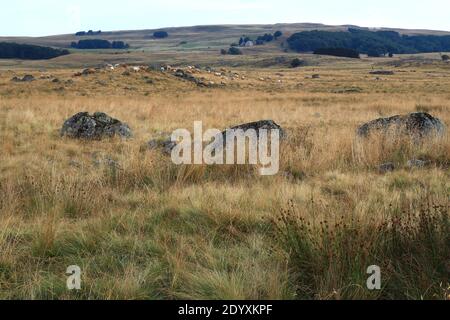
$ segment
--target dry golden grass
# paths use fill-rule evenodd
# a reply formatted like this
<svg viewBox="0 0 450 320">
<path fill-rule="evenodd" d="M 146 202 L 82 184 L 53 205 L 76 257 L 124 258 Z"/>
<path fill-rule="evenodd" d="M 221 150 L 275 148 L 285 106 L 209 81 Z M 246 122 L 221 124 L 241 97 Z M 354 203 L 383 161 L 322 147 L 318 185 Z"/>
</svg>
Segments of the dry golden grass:
<svg viewBox="0 0 450 320">
<path fill-rule="evenodd" d="M 78 79 L 64 90 L 54 91 L 49 81 L 41 80 L 28 84 L 9 83 L 10 73 L 4 73 L 0 83 L 0 298 L 41 299 L 278 299 L 409 298 L 445 299 L 449 293 L 448 274 L 448 211 L 450 187 L 450 136 L 419 146 L 409 144 L 393 145 L 379 140 L 361 145 L 355 141 L 355 130 L 359 124 L 378 117 L 423 110 L 450 124 L 449 72 L 429 66 L 418 70 L 405 69 L 381 80 L 368 75 L 371 67 L 365 62 L 292 70 L 237 70 L 247 76 L 247 80 L 216 89 L 201 89 L 163 74 L 149 73 L 156 80 L 154 85 L 145 84 L 140 74 L 124 77 L 106 73 Z M 288 130 L 289 138 L 282 146 L 280 175 L 260 178 L 251 167 L 174 166 L 164 155 L 144 147 L 149 139 L 179 128 L 192 129 L 194 121 L 203 121 L 205 127 L 219 128 L 259 119 L 273 119 Z M 80 111 L 103 111 L 129 124 L 135 137 L 128 141 L 114 140 L 83 142 L 59 138 L 59 129 L 66 118 Z M 415 238 L 405 238 L 405 233 L 392 228 L 391 219 L 411 216 L 422 217 L 431 211 L 433 218 Z M 383 291 L 372 292 L 365 289 L 367 267 L 372 264 L 383 266 Z M 65 271 L 68 265 L 79 265 L 84 272 L 81 292 L 67 292 Z M 328 241 L 318 225 L 326 221 L 343 234 L 341 241 Z M 411 170 L 405 166 L 408 159 L 421 159 L 431 161 L 427 168 Z M 378 174 L 377 166 L 390 160 L 399 167 L 394 173 Z M 397 246 L 405 252 L 389 251 L 381 244 L 392 245 L 389 235 L 394 232 L 401 240 Z M 55 70 L 60 79 L 71 78 L 72 70 Z M 408 229 L 424 225 L 411 217 Z M 438 77 L 429 77 L 430 72 L 448 73 Z M 321 73 L 321 79 L 309 79 L 312 73 Z M 302 233 L 303 224 L 311 226 L 312 230 Z M 357 92 L 348 93 L 344 90 L 358 87 Z M 305 243 L 302 234 L 315 241 Z M 122 89 L 133 84 L 135 91 Z M 352 228 L 342 229 L 341 221 Z M 431 206 L 419 210 L 426 201 Z M 113 159 L 117 164 L 112 166 L 107 159 Z M 99 87 L 98 80 L 107 84 Z M 355 240 L 349 244 L 342 239 Z"/>
</svg>

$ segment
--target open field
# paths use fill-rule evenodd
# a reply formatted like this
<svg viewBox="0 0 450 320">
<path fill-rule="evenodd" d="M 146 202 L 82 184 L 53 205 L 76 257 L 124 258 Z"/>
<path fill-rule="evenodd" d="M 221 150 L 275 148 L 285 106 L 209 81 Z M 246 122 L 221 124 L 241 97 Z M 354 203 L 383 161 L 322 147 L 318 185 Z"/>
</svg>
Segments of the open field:
<svg viewBox="0 0 450 320">
<path fill-rule="evenodd" d="M 177 54 L 173 64 L 183 66 L 193 64 L 214 65 L 222 75 L 200 71 L 198 75 L 215 85 L 203 88 L 165 72 L 149 70 L 123 75 L 123 70 L 101 70 L 87 76 L 73 77 L 81 65 L 97 65 L 111 58 L 91 53 L 58 58 L 47 62 L 27 62 L 22 65 L 0 60 L 0 299 L 394 299 L 450 299 L 450 227 L 448 218 L 450 201 L 450 135 L 421 145 L 395 144 L 379 141 L 358 145 L 354 138 L 357 126 L 378 117 L 420 111 L 427 111 L 450 126 L 450 65 L 442 62 L 438 54 L 377 59 L 352 60 L 301 55 L 308 65 L 294 70 L 281 63 L 265 68 L 264 59 L 274 59 L 274 54 L 226 57 L 224 61 L 210 55 Z M 236 124 L 271 118 L 287 130 L 289 137 L 282 145 L 280 174 L 263 178 L 251 166 L 176 166 L 157 150 L 149 150 L 146 145 L 149 140 L 179 128 L 192 129 L 194 121 L 203 121 L 204 126 L 222 129 Z M 129 124 L 134 133 L 133 139 L 84 142 L 60 138 L 59 131 L 65 119 L 80 111 L 102 111 Z M 71 292 L 66 289 L 66 267 L 79 264 L 83 272 L 81 292 Z M 378 264 L 382 271 L 382 291 L 366 290 L 366 268 Z M 174 57 L 166 53 L 135 53 L 132 60 L 147 63 L 160 54 L 161 62 Z M 429 161 L 425 168 L 410 169 L 405 165 L 410 158 Z M 15 84 L 10 78 L 32 73 L 37 81 Z M 397 168 L 393 173 L 378 173 L 378 164 L 393 162 Z M 370 75 L 373 69 L 393 70 L 395 75 Z M 288 61 L 296 54 L 283 53 Z M 125 55 L 113 63 L 128 61 Z"/>
</svg>

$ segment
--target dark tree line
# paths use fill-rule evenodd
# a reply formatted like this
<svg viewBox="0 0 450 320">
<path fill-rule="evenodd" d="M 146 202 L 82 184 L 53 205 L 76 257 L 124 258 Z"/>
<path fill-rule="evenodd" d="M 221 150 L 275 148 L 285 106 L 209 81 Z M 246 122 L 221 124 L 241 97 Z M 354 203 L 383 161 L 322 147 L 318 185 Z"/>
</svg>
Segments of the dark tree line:
<svg viewBox="0 0 450 320">
<path fill-rule="evenodd" d="M 0 45 L 0 59 L 14 59 L 33 60 L 50 59 L 69 54 L 70 53 L 68 50 L 54 49 L 56 48 L 38 46 L 34 45 L 12 43 L 8 43 L 2 42 Z"/>
<path fill-rule="evenodd" d="M 159 39 L 167 38 L 169 36 L 168 32 L 164 31 L 156 31 L 155 33 L 154 31 L 153 37 Z"/>
<path fill-rule="evenodd" d="M 125 49 L 129 48 L 129 45 L 122 41 L 115 41 L 111 42 L 107 40 L 97 39 L 89 39 L 87 40 L 81 40 L 77 42 L 72 42 L 71 45 L 72 48 L 81 49 Z"/>
<path fill-rule="evenodd" d="M 78 36 L 87 36 L 98 35 L 102 33 L 102 31 L 101 30 L 97 31 L 89 30 L 89 31 L 85 32 L 87 31 L 81 31 L 76 33 L 75 35 Z"/>
<path fill-rule="evenodd" d="M 374 32 L 360 29 L 349 29 L 348 32 L 310 31 L 296 33 L 287 39 L 290 48 L 299 52 L 313 52 L 318 49 L 325 48 L 342 48 L 351 49 L 373 56 L 382 56 L 390 54 L 420 53 L 431 52 L 450 51 L 450 36 L 420 35 L 413 36 L 403 35 L 393 31 L 378 31 Z"/>
<path fill-rule="evenodd" d="M 276 31 L 274 34 L 268 33 L 264 34 L 263 36 L 259 36 L 255 39 L 254 43 L 257 45 L 262 45 L 267 42 L 272 42 L 270 41 L 276 40 L 284 34 L 280 31 Z M 249 41 L 253 41 L 250 37 L 246 36 L 242 36 L 239 41 L 239 46 L 243 46 Z"/>
<path fill-rule="evenodd" d="M 320 48 L 316 50 L 315 49 L 314 54 L 323 55 L 327 55 L 341 57 L 356 58 L 360 58 L 360 55 L 358 51 L 352 49 L 342 48 Z"/>
</svg>

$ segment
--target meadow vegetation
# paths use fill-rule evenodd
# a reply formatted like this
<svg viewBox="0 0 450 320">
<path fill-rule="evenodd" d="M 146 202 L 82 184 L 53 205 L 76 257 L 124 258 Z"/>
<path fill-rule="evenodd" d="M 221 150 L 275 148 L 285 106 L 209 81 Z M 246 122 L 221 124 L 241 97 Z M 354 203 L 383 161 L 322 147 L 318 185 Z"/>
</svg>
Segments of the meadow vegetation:
<svg viewBox="0 0 450 320">
<path fill-rule="evenodd" d="M 449 299 L 450 226 L 448 218 L 450 186 L 450 135 L 421 144 L 405 141 L 390 142 L 380 137 L 367 141 L 357 141 L 354 136 L 358 125 L 378 117 L 426 110 L 450 126 L 450 69 L 446 66 L 429 65 L 397 68 L 395 75 L 377 79 L 369 74 L 373 67 L 371 60 L 360 61 L 298 68 L 272 69 L 236 69 L 245 79 L 216 88 L 203 88 L 157 72 L 149 72 L 150 85 L 141 74 L 121 75 L 103 74 L 72 78 L 73 70 L 53 70 L 60 83 L 42 80 L 21 84 L 9 82 L 11 73 L 0 71 L 0 299 L 394 299 Z M 253 166 L 176 166 L 160 151 L 147 149 L 148 140 L 181 128 L 192 130 L 194 121 L 203 121 L 205 127 L 224 129 L 229 126 L 261 119 L 273 119 L 289 133 L 281 148 L 281 166 L 279 175 L 262 178 Z M 129 124 L 135 134 L 132 140 L 77 141 L 59 137 L 59 131 L 65 119 L 80 111 L 102 111 Z M 72 264 L 82 268 L 82 291 L 67 291 L 65 270 Z M 368 291 L 366 268 L 378 264 L 382 271 L 382 290 Z M 391 161 L 398 167 L 393 173 L 380 174 L 377 165 Z M 427 167 L 411 169 L 405 164 L 411 159 L 427 160 Z M 311 74 L 320 74 L 320 78 L 312 79 Z"/>
</svg>

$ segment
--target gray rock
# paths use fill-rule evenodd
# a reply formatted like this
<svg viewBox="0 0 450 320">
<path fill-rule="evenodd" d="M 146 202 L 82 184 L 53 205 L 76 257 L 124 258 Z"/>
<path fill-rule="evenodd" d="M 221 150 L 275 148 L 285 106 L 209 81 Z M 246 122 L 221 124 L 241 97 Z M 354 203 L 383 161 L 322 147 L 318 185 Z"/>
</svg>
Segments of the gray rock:
<svg viewBox="0 0 450 320">
<path fill-rule="evenodd" d="M 11 81 L 16 82 L 31 82 L 36 80 L 34 76 L 30 75 L 25 75 L 25 76 L 21 78 L 17 77 L 13 77 L 11 80 Z"/>
<path fill-rule="evenodd" d="M 398 115 L 387 118 L 382 118 L 371 121 L 359 127 L 356 134 L 361 137 L 367 137 L 376 132 L 387 133 L 390 131 L 392 133 L 398 133 L 421 138 L 425 136 L 442 136 L 445 131 L 445 126 L 439 119 L 434 117 L 427 113 L 419 112 L 405 115 Z"/>
<path fill-rule="evenodd" d="M 272 120 L 260 120 L 262 121 L 258 121 L 239 125 L 229 128 L 228 130 L 243 130 L 244 132 L 251 129 L 255 130 L 259 138 L 259 130 L 279 130 L 280 134 L 280 138 L 284 138 L 286 137 L 286 133 L 282 127 Z M 221 134 L 225 137 L 226 136 L 227 130 L 226 130 Z"/>
<path fill-rule="evenodd" d="M 395 166 L 394 163 L 390 162 L 386 163 L 385 163 L 378 166 L 378 170 L 379 172 L 385 174 L 383 173 L 391 172 L 395 170 Z"/>
<path fill-rule="evenodd" d="M 175 142 L 171 141 L 171 138 L 166 138 L 168 139 L 157 140 L 159 139 L 154 139 L 149 141 L 148 144 L 149 149 L 154 150 L 158 149 L 162 149 L 163 152 L 170 155 L 173 149 L 178 144 Z"/>
<path fill-rule="evenodd" d="M 128 125 L 118 120 L 111 117 L 104 113 L 98 112 L 91 115 L 85 111 L 77 114 L 66 120 L 61 130 L 61 136 L 80 139 L 89 139 L 98 140 L 107 137 L 111 137 L 118 136 L 124 138 L 129 138 L 133 135 Z"/>
<path fill-rule="evenodd" d="M 383 70 L 378 70 L 370 72 L 370 74 L 375 75 L 394 75 L 394 72 L 393 71 Z"/>
<path fill-rule="evenodd" d="M 260 121 L 238 125 L 230 128 L 222 132 L 221 134 L 223 138 L 224 145 L 225 145 L 227 132 L 229 130 L 242 130 L 245 132 L 248 130 L 253 129 L 255 130 L 258 137 L 259 137 L 259 130 L 263 129 L 270 130 L 280 130 L 280 139 L 286 138 L 286 132 L 276 123 L 272 120 L 264 120 Z M 158 149 L 162 149 L 165 154 L 171 154 L 172 150 L 178 143 L 171 141 L 171 137 L 167 138 L 161 139 L 156 139 L 150 140 L 147 144 L 149 149 L 153 150 Z"/>
<path fill-rule="evenodd" d="M 418 168 L 424 168 L 428 163 L 428 161 L 425 161 L 417 159 L 412 159 L 407 162 L 407 167 L 411 169 Z"/>
</svg>

